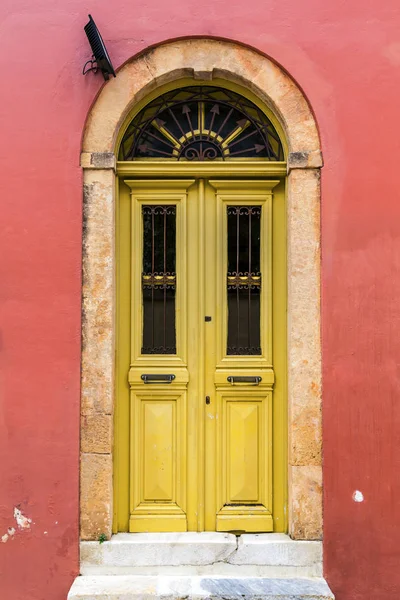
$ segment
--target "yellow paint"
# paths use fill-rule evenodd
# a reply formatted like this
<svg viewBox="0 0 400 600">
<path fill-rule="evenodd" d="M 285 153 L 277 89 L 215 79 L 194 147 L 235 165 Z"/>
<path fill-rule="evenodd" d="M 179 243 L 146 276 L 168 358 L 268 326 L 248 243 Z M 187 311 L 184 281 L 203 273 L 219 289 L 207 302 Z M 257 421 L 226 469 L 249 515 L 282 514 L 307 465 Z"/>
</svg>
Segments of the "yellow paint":
<svg viewBox="0 0 400 600">
<path fill-rule="evenodd" d="M 228 145 L 232 143 L 239 135 L 241 133 L 250 125 L 250 121 L 248 119 L 245 124 L 242 126 L 238 125 L 223 141 L 222 146 L 225 150 L 225 154 L 229 154 L 229 152 Z"/>
<path fill-rule="evenodd" d="M 285 449 L 286 445 L 285 340 L 285 232 L 284 184 L 275 179 L 212 179 L 199 177 L 191 179 L 125 179 L 121 181 L 118 217 L 118 281 L 119 285 L 116 435 L 116 530 L 143 531 L 286 531 L 284 504 L 286 496 Z M 140 355 L 142 321 L 141 294 L 142 226 L 141 205 L 148 204 L 176 204 L 177 224 L 177 283 L 176 306 L 177 355 Z M 226 208 L 228 204 L 263 206 L 261 229 L 262 285 L 261 334 L 262 356 L 227 356 L 226 253 Z M 145 385 L 141 379 L 142 373 L 173 373 L 176 377 L 172 384 Z M 254 375 L 263 377 L 260 385 L 230 384 L 226 378 L 233 375 Z M 211 322 L 204 322 L 205 315 L 212 316 Z M 206 405 L 205 396 L 210 396 L 211 403 Z"/>
</svg>

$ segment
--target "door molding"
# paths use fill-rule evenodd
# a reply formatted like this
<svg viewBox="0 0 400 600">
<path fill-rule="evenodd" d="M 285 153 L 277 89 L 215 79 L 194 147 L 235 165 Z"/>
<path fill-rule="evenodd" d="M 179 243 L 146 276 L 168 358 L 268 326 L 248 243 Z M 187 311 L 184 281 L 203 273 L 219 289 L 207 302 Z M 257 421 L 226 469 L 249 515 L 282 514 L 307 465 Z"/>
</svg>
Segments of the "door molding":
<svg viewBox="0 0 400 600">
<path fill-rule="evenodd" d="M 118 77 L 104 86 L 89 113 L 83 138 L 81 161 L 84 189 L 82 356 L 81 405 L 81 538 L 97 540 L 101 533 L 111 536 L 113 516 L 113 423 L 115 388 L 115 281 L 118 265 L 115 259 L 115 214 L 118 204 L 116 174 L 138 176 L 137 165 L 117 164 L 115 156 L 124 123 L 166 85 L 178 87 L 185 78 L 234 87 L 263 108 L 279 130 L 285 147 L 286 164 L 241 164 L 240 176 L 258 176 L 264 167 L 270 176 L 282 176 L 287 168 L 288 316 L 288 503 L 289 533 L 296 539 L 320 539 L 322 530 L 321 398 L 320 289 L 320 171 L 322 160 L 319 136 L 314 116 L 302 91 L 281 67 L 257 51 L 233 42 L 210 39 L 183 39 L 162 44 L 135 57 L 118 71 Z M 182 165 L 175 163 L 169 175 L 181 175 Z M 196 168 L 206 174 L 208 166 L 204 164 Z M 142 171 L 151 167 L 147 162 Z M 192 166 L 190 176 L 196 176 Z"/>
</svg>

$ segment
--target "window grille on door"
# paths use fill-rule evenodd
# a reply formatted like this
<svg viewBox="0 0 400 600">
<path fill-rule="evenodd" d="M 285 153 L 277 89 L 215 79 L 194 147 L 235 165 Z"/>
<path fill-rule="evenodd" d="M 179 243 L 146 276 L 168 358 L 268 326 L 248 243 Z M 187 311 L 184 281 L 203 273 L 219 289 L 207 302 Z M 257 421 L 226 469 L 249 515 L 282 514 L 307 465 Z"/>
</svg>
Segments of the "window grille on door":
<svg viewBox="0 0 400 600">
<path fill-rule="evenodd" d="M 142 207 L 143 229 L 143 261 L 142 284 L 143 314 L 143 337 L 142 354 L 176 354 L 175 305 L 176 279 L 176 207 L 172 205 L 146 205 Z"/>
<path fill-rule="evenodd" d="M 242 96 L 230 90 L 207 86 L 191 86 L 167 92 L 155 99 L 136 115 L 129 125 L 122 139 L 118 160 L 127 161 L 142 159 L 165 159 L 197 161 L 227 160 L 249 158 L 260 158 L 270 161 L 284 161 L 284 155 L 282 145 L 273 124 L 257 106 Z"/>
<path fill-rule="evenodd" d="M 260 299 L 262 280 L 260 269 L 260 242 L 261 206 L 227 206 L 227 226 L 228 262 L 227 285 L 228 313 L 228 328 L 227 355 L 261 355 L 260 336 Z"/>
</svg>

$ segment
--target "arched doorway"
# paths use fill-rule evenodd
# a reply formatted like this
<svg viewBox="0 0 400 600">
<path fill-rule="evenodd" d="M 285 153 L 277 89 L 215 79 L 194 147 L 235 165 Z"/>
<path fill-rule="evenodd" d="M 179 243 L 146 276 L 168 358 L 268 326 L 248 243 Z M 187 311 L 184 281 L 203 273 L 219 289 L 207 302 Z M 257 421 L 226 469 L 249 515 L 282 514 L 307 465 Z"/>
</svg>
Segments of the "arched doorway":
<svg viewBox="0 0 400 600">
<path fill-rule="evenodd" d="M 159 520 L 153 530 L 172 530 L 287 531 L 299 539 L 315 539 L 321 536 L 320 367 L 319 312 L 319 178 L 321 158 L 315 121 L 301 92 L 285 72 L 262 55 L 233 43 L 207 39 L 178 41 L 159 46 L 124 66 L 116 79 L 103 90 L 90 114 L 85 134 L 82 158 L 85 188 L 84 321 L 83 330 L 81 508 L 82 538 L 94 539 L 102 532 L 126 530 L 149 529 L 149 519 Z M 282 141 L 282 157 L 276 144 L 262 146 L 262 135 L 256 127 L 252 158 L 227 156 L 249 148 L 253 112 L 247 113 L 247 133 L 236 121 L 232 139 L 210 126 L 213 105 L 208 95 L 203 132 L 208 140 L 198 138 L 201 110 L 197 109 L 198 123 L 189 124 L 175 144 L 169 137 L 171 153 L 160 143 L 169 124 L 157 114 L 144 142 L 136 135 L 136 160 L 117 160 L 116 151 L 123 136 L 143 108 L 172 91 L 190 86 L 228 90 L 266 116 L 263 126 Z M 255 260 L 260 260 L 261 290 L 251 269 L 228 269 L 229 256 L 234 254 L 233 220 L 239 221 L 239 231 L 256 227 L 260 241 Z M 145 230 L 153 238 L 163 236 L 164 219 L 173 225 L 175 244 L 175 269 L 144 269 Z M 247 273 L 247 318 L 229 301 L 241 288 L 240 272 Z M 274 379 L 274 337 L 287 352 L 287 367 Z M 138 244 L 134 251 L 123 249 L 136 266 L 124 267 L 119 254 L 127 238 Z M 126 389 L 131 401 L 122 403 L 129 416 L 114 401 Z M 128 367 L 119 364 L 121 342 L 130 357 Z M 288 241 L 287 264 L 285 251 L 270 246 L 285 239 L 285 227 Z M 134 318 L 129 320 L 118 303 L 122 294 Z M 160 340 L 150 326 L 156 319 L 165 327 Z M 245 348 L 244 337 L 254 354 L 230 353 L 229 348 Z M 147 447 L 165 448 L 161 453 L 143 453 L 143 443 L 148 433 Z M 238 316 L 253 327 L 250 337 L 247 327 L 232 328 Z M 274 236 L 274 220 L 286 200 L 286 208 Z M 131 213 L 118 213 L 126 197 Z M 282 384 L 282 401 L 273 406 L 272 394 L 278 396 Z M 280 409 L 281 432 L 272 428 Z M 196 406 L 188 420 L 189 393 Z M 286 274 L 271 285 L 272 272 Z M 124 282 L 117 296 L 114 281 Z M 158 215 L 153 206 L 162 206 L 166 213 Z M 121 277 L 121 269 L 127 268 L 131 278 Z M 170 384 L 158 378 L 175 375 Z M 270 448 L 277 440 L 281 445 L 279 452 Z M 160 346 L 169 347 L 169 354 L 159 353 Z M 135 237 L 126 229 L 138 226 Z M 286 436 L 285 419 L 288 405 L 289 418 Z M 280 483 L 274 485 L 273 478 L 280 472 Z M 184 204 L 191 209 L 182 219 Z M 216 153 L 213 160 L 207 159 L 207 152 Z M 125 235 L 117 227 L 124 221 Z M 114 248 L 115 223 L 117 228 L 117 244 Z M 93 481 L 100 482 L 93 495 Z M 285 311 L 286 284 L 288 320 Z M 114 405 L 116 426 L 113 439 Z M 115 194 L 115 172 L 119 183 Z"/>
<path fill-rule="evenodd" d="M 249 532 L 286 531 L 285 507 L 286 499 L 286 259 L 285 158 L 280 136 L 265 111 L 239 92 L 240 86 L 183 80 L 177 88 L 167 88 L 130 117 L 119 147 L 117 172 L 119 176 L 117 231 L 117 358 L 116 437 L 119 490 L 116 495 L 117 527 L 118 531 L 214 531 Z"/>
</svg>

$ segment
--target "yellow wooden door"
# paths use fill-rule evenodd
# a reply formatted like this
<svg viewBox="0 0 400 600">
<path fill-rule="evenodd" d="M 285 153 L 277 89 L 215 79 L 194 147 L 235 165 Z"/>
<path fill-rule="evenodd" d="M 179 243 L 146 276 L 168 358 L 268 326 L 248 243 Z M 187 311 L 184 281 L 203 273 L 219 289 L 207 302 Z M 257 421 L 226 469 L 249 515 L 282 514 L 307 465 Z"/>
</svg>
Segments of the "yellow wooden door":
<svg viewBox="0 0 400 600">
<path fill-rule="evenodd" d="M 121 262 L 119 271 L 121 300 L 120 343 L 129 353 L 129 366 L 125 375 L 129 389 L 129 405 L 116 410 L 118 419 L 130 423 L 124 430 L 130 460 L 119 459 L 129 469 L 129 531 L 238 531 L 261 532 L 285 530 L 284 490 L 285 434 L 284 423 L 285 273 L 272 277 L 284 268 L 284 204 L 283 183 L 276 180 L 182 178 L 178 179 L 127 179 L 121 186 L 120 234 Z"/>
</svg>

